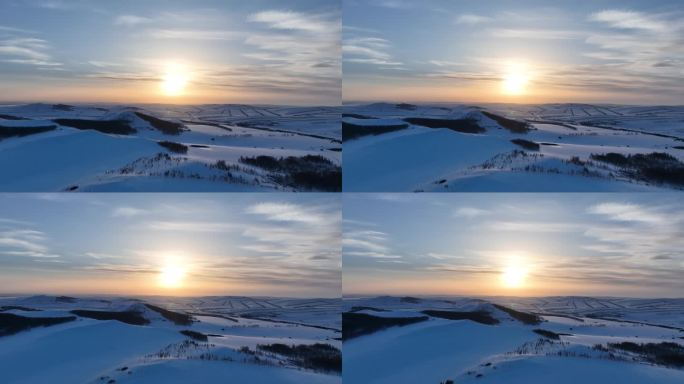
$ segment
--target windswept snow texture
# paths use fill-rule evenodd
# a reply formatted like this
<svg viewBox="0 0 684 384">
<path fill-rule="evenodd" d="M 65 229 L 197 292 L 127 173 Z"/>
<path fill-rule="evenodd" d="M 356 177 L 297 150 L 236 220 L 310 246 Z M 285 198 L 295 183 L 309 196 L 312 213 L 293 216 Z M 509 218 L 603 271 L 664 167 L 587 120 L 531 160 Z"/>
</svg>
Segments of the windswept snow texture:
<svg viewBox="0 0 684 384">
<path fill-rule="evenodd" d="M 415 324 L 392 327 L 344 341 L 344 383 L 394 384 L 407 383 L 514 383 L 518 384 L 567 383 L 684 383 L 684 365 L 674 365 L 648 356 L 619 349 L 613 345 L 625 342 L 638 343 L 670 343 L 680 349 L 679 362 L 684 362 L 684 299 L 641 299 L 574 297 L 530 298 L 492 298 L 434 297 L 406 298 L 385 296 L 381 297 L 351 297 L 343 299 L 343 311 L 383 317 L 411 317 L 424 316 L 424 310 L 455 311 L 462 312 L 485 311 L 498 320 L 499 324 L 489 325 L 469 320 L 451 320 L 433 317 Z M 542 321 L 537 324 L 524 324 L 496 305 L 539 316 Z"/>
<path fill-rule="evenodd" d="M 681 190 L 684 186 L 684 106 L 670 107 L 572 104 L 519 105 L 497 104 L 477 106 L 455 105 L 421 105 L 377 103 L 373 104 L 347 105 L 343 107 L 343 123 L 353 128 L 355 135 L 364 125 L 370 131 L 383 131 L 378 126 L 395 126 L 410 119 L 412 123 L 408 128 L 387 133 L 371 134 L 349 140 L 345 138 L 344 191 L 357 192 L 520 191 L 537 192 L 552 191 L 640 191 Z M 591 156 L 612 153 L 626 155 L 655 153 L 670 154 L 667 165 L 651 158 L 640 168 L 627 168 L 599 160 Z M 461 121 L 462 129 L 432 128 L 417 123 L 422 119 L 459 120 L 464 119 L 476 122 L 485 131 L 477 133 Z M 520 130 L 498 117 L 529 124 L 529 131 Z"/>
<path fill-rule="evenodd" d="M 113 192 L 136 191 L 333 191 L 341 189 L 341 142 L 340 109 L 333 107 L 301 107 L 226 105 L 203 105 L 197 106 L 155 105 L 133 106 L 95 105 L 30 104 L 26 105 L 0 105 L 0 191 L 31 192 L 75 191 L 109 191 Z M 277 159 L 290 157 L 310 159 L 312 155 L 317 156 L 308 168 L 270 170 L 240 161 L 241 157 L 269 156 Z M 164 141 L 183 145 L 170 147 L 157 144 Z"/>
<path fill-rule="evenodd" d="M 209 297 L 187 298 L 146 297 L 142 298 L 30 296 L 32 297 L 0 297 L 0 313 L 10 313 L 27 317 L 51 317 L 74 316 L 70 311 L 79 310 L 118 312 L 135 312 L 149 321 L 147 325 L 134 325 L 115 320 L 97 320 L 81 316 L 68 323 L 36 328 L 0 338 L 0 370 L 3 384 L 31 383 L 170 383 L 223 383 L 228 381 L 239 383 L 341 383 L 340 371 L 300 366 L 287 356 L 267 352 L 257 346 L 277 343 L 292 345 L 326 344 L 339 350 L 341 346 L 340 299 L 292 299 L 261 297 Z M 146 304 L 193 317 L 191 325 L 178 325 Z M 206 335 L 206 340 L 195 339 L 180 332 L 188 329 L 190 334 Z"/>
</svg>

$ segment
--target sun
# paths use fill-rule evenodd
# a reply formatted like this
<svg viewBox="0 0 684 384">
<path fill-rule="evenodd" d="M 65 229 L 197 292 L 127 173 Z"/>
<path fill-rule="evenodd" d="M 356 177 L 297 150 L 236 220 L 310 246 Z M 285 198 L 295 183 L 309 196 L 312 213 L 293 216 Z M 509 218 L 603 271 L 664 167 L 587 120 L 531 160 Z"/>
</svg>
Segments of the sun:
<svg viewBox="0 0 684 384">
<path fill-rule="evenodd" d="M 169 288 L 177 288 L 181 287 L 185 278 L 186 273 L 185 269 L 177 265 L 165 265 L 161 270 L 159 274 L 159 282 L 162 287 Z"/>
<path fill-rule="evenodd" d="M 519 64 L 512 64 L 508 66 L 507 70 L 502 79 L 502 92 L 507 95 L 514 96 L 519 96 L 527 93 L 527 88 L 530 78 L 525 68 Z"/>
<path fill-rule="evenodd" d="M 162 78 L 161 89 L 164 95 L 174 97 L 183 95 L 189 78 L 186 71 L 180 65 L 171 65 L 167 68 L 166 72 Z"/>
<path fill-rule="evenodd" d="M 505 94 L 512 95 L 521 95 L 525 93 L 528 80 L 528 76 L 518 73 L 510 73 L 505 76 L 503 83 L 503 90 Z"/>
<path fill-rule="evenodd" d="M 500 277 L 502 283 L 504 287 L 511 288 L 520 288 L 524 286 L 526 282 L 528 272 L 526 268 L 518 265 L 509 265 L 503 269 Z"/>
</svg>

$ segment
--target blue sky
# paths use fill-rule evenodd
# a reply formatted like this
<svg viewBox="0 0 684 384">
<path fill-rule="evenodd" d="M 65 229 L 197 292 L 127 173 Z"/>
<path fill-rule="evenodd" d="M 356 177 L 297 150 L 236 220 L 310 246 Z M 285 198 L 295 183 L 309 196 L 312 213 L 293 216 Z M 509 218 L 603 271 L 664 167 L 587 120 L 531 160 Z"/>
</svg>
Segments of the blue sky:
<svg viewBox="0 0 684 384">
<path fill-rule="evenodd" d="M 339 297 L 341 288 L 340 263 L 340 237 L 341 215 L 340 198 L 323 194 L 292 195 L 278 194 L 45 194 L 4 194 L 0 199 L 0 293 L 130 294 L 195 295 L 254 295 L 328 297 Z M 161 272 L 170 266 L 180 269 L 185 277 L 177 287 L 160 286 Z"/>
<path fill-rule="evenodd" d="M 665 297 L 681 297 L 684 292 L 684 254 L 684 207 L 678 194 L 346 194 L 343 198 L 343 288 L 345 294 L 411 294 L 502 295 L 593 295 Z M 502 278 L 510 268 L 523 273 L 523 283 L 516 287 L 507 286 Z"/>
<path fill-rule="evenodd" d="M 205 103 L 339 104 L 341 76 L 340 53 L 341 6 L 339 1 L 330 0 L 254 1 L 196 0 L 103 1 L 89 0 L 3 0 L 0 6 L 0 80 L 3 90 L 0 101 L 82 101 Z M 170 98 L 160 94 L 159 85 L 170 66 L 178 69 L 188 80 L 186 91 L 181 97 Z"/>
<path fill-rule="evenodd" d="M 684 11 L 680 0 L 655 0 L 651 1 L 617 0 L 553 2 L 537 0 L 506 1 L 480 0 L 438 1 L 380 0 L 346 0 L 343 7 L 343 97 L 345 101 L 366 100 L 517 102 L 588 102 L 654 104 L 681 104 L 684 97 Z M 503 95 L 500 85 L 512 67 L 530 81 L 523 95 Z"/>
</svg>

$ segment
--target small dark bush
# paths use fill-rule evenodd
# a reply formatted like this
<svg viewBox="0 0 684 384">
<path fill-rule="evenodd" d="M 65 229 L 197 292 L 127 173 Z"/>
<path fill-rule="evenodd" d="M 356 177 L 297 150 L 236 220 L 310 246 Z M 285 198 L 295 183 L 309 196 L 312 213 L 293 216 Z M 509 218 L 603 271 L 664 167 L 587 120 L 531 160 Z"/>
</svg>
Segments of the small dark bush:
<svg viewBox="0 0 684 384">
<path fill-rule="evenodd" d="M 346 122 L 342 122 L 342 141 L 344 142 L 366 136 L 374 135 L 378 135 L 401 130 L 408 128 L 409 124 L 380 125 L 359 125 Z"/>
<path fill-rule="evenodd" d="M 342 368 L 342 358 L 340 350 L 329 344 L 319 343 L 309 345 L 303 344 L 290 346 L 285 344 L 278 343 L 266 345 L 258 345 L 257 348 L 264 351 L 284 356 L 289 357 L 291 362 L 300 367 L 319 371 L 334 372 L 341 372 Z"/>
<path fill-rule="evenodd" d="M 155 128 L 165 134 L 172 135 L 178 135 L 184 130 L 184 126 L 180 123 L 172 122 L 164 120 L 145 114 L 138 112 L 134 112 L 138 117 L 146 121 Z"/>
<path fill-rule="evenodd" d="M 501 126 L 506 129 L 514 133 L 528 133 L 531 129 L 531 125 L 528 123 L 506 118 L 486 111 L 482 111 L 482 114 L 491 119 L 495 121 Z"/>
<path fill-rule="evenodd" d="M 35 134 L 51 131 L 56 129 L 56 125 L 41 126 L 23 127 L 9 127 L 0 125 L 0 140 L 5 138 L 14 137 L 22 137 L 30 135 Z"/>
<path fill-rule="evenodd" d="M 193 339 L 199 341 L 204 341 L 204 342 L 208 341 L 208 336 L 202 333 L 190 330 L 181 330 L 180 333 Z"/>
<path fill-rule="evenodd" d="M 54 110 L 67 111 L 73 111 L 75 107 L 71 105 L 61 104 L 54 104 L 56 105 L 52 105 L 52 107 Z"/>
<path fill-rule="evenodd" d="M 522 139 L 512 139 L 511 142 L 524 148 L 528 150 L 532 150 L 537 151 L 541 148 L 539 144 L 532 141 L 530 141 Z"/>
<path fill-rule="evenodd" d="M 478 124 L 477 120 L 471 118 L 459 119 L 446 119 L 424 118 L 407 118 L 403 120 L 414 125 L 418 125 L 430 128 L 444 128 L 463 133 L 482 133 L 486 131 L 486 129 Z"/>
<path fill-rule="evenodd" d="M 294 185 L 301 187 L 307 190 L 320 190 L 333 192 L 342 190 L 342 174 L 341 170 L 334 170 L 332 171 L 305 171 L 295 172 L 291 174 L 292 181 Z"/>
<path fill-rule="evenodd" d="M 515 319 L 527 325 L 537 325 L 541 323 L 542 319 L 538 316 L 533 314 L 517 311 L 513 309 L 497 304 L 491 304 L 500 310 L 505 312 Z"/>
<path fill-rule="evenodd" d="M 144 318 L 141 313 L 133 311 L 122 311 L 118 312 L 114 311 L 104 311 L 82 310 L 73 310 L 71 313 L 81 317 L 91 318 L 98 320 L 116 320 L 125 323 L 135 325 L 146 325 L 150 323 L 148 319 Z"/>
<path fill-rule="evenodd" d="M 163 147 L 173 152 L 182 154 L 186 154 L 188 150 L 188 146 L 184 145 L 184 144 L 168 141 L 159 141 L 158 144 Z"/>
<path fill-rule="evenodd" d="M 556 340 L 560 340 L 560 336 L 572 336 L 569 334 L 561 333 L 557 333 L 552 331 L 541 329 L 534 329 L 533 332 L 550 339 Z"/>
<path fill-rule="evenodd" d="M 74 303 L 78 300 L 74 297 L 66 296 L 59 296 L 55 298 L 55 301 L 63 303 Z"/>
<path fill-rule="evenodd" d="M 10 335 L 37 327 L 43 327 L 60 324 L 76 320 L 76 316 L 60 317 L 37 317 L 35 318 L 6 313 L 0 313 L 0 337 Z"/>
<path fill-rule="evenodd" d="M 489 312 L 483 310 L 477 311 L 454 311 L 432 310 L 426 310 L 421 313 L 431 316 L 451 320 L 469 320 L 483 324 L 488 325 L 494 325 L 500 322 L 495 318 L 493 318 Z"/>
<path fill-rule="evenodd" d="M 214 165 L 217 169 L 225 171 L 229 171 L 230 169 L 230 168 L 225 161 L 226 160 L 218 160 Z"/>
<path fill-rule="evenodd" d="M 621 166 L 627 166 L 629 163 L 629 159 L 625 155 L 617 153 L 609 153 L 605 154 L 592 154 L 591 157 L 594 160 L 600 161 L 611 164 Z"/>
<path fill-rule="evenodd" d="M 639 354 L 647 360 L 657 364 L 679 368 L 684 367 L 684 347 L 676 343 L 668 342 L 639 344 L 631 342 L 623 342 L 619 343 L 611 343 L 607 344 L 609 347 Z"/>
<path fill-rule="evenodd" d="M 404 103 L 399 103 L 401 104 L 396 104 L 395 106 L 397 109 L 408 110 L 412 111 L 418 108 L 417 107 L 417 106 L 412 104 Z"/>
<path fill-rule="evenodd" d="M 655 152 L 647 154 L 624 155 L 618 153 L 592 154 L 591 159 L 615 165 L 621 168 L 627 176 L 646 181 L 658 183 L 668 183 L 676 185 L 684 185 L 684 164 L 675 157 L 669 154 L 660 152 Z"/>
<path fill-rule="evenodd" d="M 312 190 L 329 191 L 333 192 L 341 190 L 342 182 L 342 172 L 341 168 L 325 157 L 317 155 L 308 155 L 300 157 L 296 157 L 292 156 L 284 158 L 277 158 L 270 156 L 261 156 L 252 157 L 242 157 L 238 160 L 244 164 L 255 166 L 269 171 L 271 179 L 280 184 L 306 190 Z"/>
<path fill-rule="evenodd" d="M 278 170 L 281 168 L 281 164 L 282 158 L 278 159 L 274 157 L 270 156 L 262 155 L 254 157 L 241 157 L 239 160 L 240 162 L 268 170 Z"/>
<path fill-rule="evenodd" d="M 400 302 L 405 303 L 413 304 L 417 304 L 421 302 L 421 299 L 419 298 L 409 296 L 405 296 L 400 298 Z"/>
<path fill-rule="evenodd" d="M 351 113 L 343 113 L 342 116 L 343 118 L 348 117 L 348 118 L 363 119 L 376 119 L 373 117 L 359 114 Z"/>
<path fill-rule="evenodd" d="M 357 312 L 365 310 L 377 312 L 387 312 L 387 310 L 373 307 L 363 306 L 353 306 L 350 311 L 351 312 Z"/>
<path fill-rule="evenodd" d="M 31 120 L 29 119 L 24 117 L 20 117 L 12 115 L 0 114 L 0 118 L 2 119 L 9 120 Z"/>
<path fill-rule="evenodd" d="M 11 310 L 30 311 L 42 311 L 38 309 L 28 308 L 28 307 L 9 305 L 11 306 L 0 306 L 0 312 L 8 311 Z"/>
<path fill-rule="evenodd" d="M 97 120 L 75 119 L 55 119 L 54 122 L 60 125 L 66 126 L 82 130 L 95 130 L 103 133 L 112 134 L 128 135 L 136 132 L 136 130 L 130 126 L 129 122 L 125 120 Z"/>
<path fill-rule="evenodd" d="M 149 304 L 144 304 L 147 308 L 158 313 L 165 318 L 170 321 L 177 325 L 185 325 L 185 326 L 193 324 L 193 319 L 190 315 L 182 313 L 172 311 L 156 306 Z"/>
<path fill-rule="evenodd" d="M 402 317 L 398 318 L 388 317 L 381 317 L 358 313 L 345 312 L 342 316 L 343 323 L 342 334 L 343 341 L 364 335 L 370 334 L 391 327 L 400 326 L 404 326 L 428 320 L 429 316 L 411 317 Z"/>
</svg>

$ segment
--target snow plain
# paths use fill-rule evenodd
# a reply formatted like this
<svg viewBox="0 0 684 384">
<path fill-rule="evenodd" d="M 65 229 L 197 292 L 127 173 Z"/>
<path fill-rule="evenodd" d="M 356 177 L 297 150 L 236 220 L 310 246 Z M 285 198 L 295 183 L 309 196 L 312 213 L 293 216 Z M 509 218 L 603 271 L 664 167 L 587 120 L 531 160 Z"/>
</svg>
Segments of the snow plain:
<svg viewBox="0 0 684 384">
<path fill-rule="evenodd" d="M 271 344 L 302 345 L 325 344 L 340 349 L 340 299 L 289 299 L 266 297 L 208 297 L 186 298 L 146 297 L 139 298 L 30 296 L 32 297 L 0 297 L 0 314 L 14 314 L 26 317 L 58 317 L 73 316 L 72 310 L 88 310 L 114 312 L 133 311 L 149 321 L 148 325 L 136 325 L 116 320 L 100 320 L 79 316 L 74 321 L 43 327 L 39 327 L 0 337 L 0 370 L 3 383 L 69 383 L 222 383 L 229 379 L 233 382 L 306 383 L 341 383 L 340 372 L 302 367 L 286 356 L 262 350 L 257 346 Z M 190 325 L 179 325 L 145 305 L 149 304 L 184 314 L 191 314 L 193 321 Z M 196 340 L 179 332 L 188 329 L 208 336 L 206 341 Z"/>
<path fill-rule="evenodd" d="M 642 299 L 567 297 L 545 298 L 524 298 L 396 297 L 346 297 L 343 301 L 344 313 L 359 313 L 379 317 L 422 317 L 424 310 L 457 311 L 485 311 L 498 320 L 499 324 L 489 325 L 471 320 L 451 320 L 430 316 L 427 320 L 408 325 L 391 327 L 345 340 L 343 346 L 344 362 L 343 375 L 346 383 L 540 383 L 681 383 L 684 379 L 684 367 L 666 366 L 649 360 L 638 354 L 612 348 L 607 345 L 625 342 L 642 343 L 675 343 L 684 348 L 684 328 L 670 325 L 674 323 L 681 325 L 684 320 L 684 299 Z M 541 321 L 537 324 L 526 324 L 494 304 L 529 313 L 536 313 Z M 589 304 L 596 310 L 612 308 L 610 317 L 601 317 L 607 313 L 591 311 L 581 303 Z M 558 339 L 548 338 L 533 331 L 540 329 L 559 335 Z"/>
<path fill-rule="evenodd" d="M 408 125 L 403 129 L 345 139 L 344 190 L 352 192 L 374 192 L 506 191 L 511 192 L 656 191 L 682 189 L 682 184 L 662 183 L 636 176 L 613 164 L 598 161 L 591 156 L 612 153 L 626 155 L 664 153 L 671 155 L 681 163 L 684 159 L 684 107 L 651 107 L 573 104 L 525 105 L 496 104 L 479 106 L 455 105 L 420 105 L 377 103 L 373 104 L 348 104 L 343 107 L 343 123 L 377 132 L 379 126 Z M 437 129 L 406 122 L 409 118 L 438 119 L 471 119 L 485 130 L 477 133 L 466 133 L 444 128 Z M 529 124 L 531 130 L 526 133 L 515 133 L 490 117 L 486 113 Z M 523 148 L 510 140 L 522 139 L 537 144 L 539 149 Z"/>
<path fill-rule="evenodd" d="M 0 190 L 8 192 L 103 191 L 112 192 L 139 191 L 300 191 L 316 189 L 283 181 L 276 172 L 241 161 L 240 157 L 271 156 L 275 158 L 321 156 L 331 162 L 325 167 L 339 170 L 341 159 L 340 109 L 333 107 L 297 107 L 230 105 L 146 105 L 140 106 L 94 105 L 30 104 L 26 105 L 0 105 Z M 100 122 L 123 121 L 135 130 L 131 134 L 117 134 L 91 129 L 78 129 L 58 123 L 57 119 L 73 119 Z M 180 132 L 173 134 L 158 128 L 139 114 L 159 119 L 164 123 L 180 124 Z M 50 130 L 24 135 L 3 135 L 4 130 L 28 129 L 32 127 L 54 127 Z M 163 140 L 186 145 L 187 153 L 174 152 L 157 144 Z"/>
</svg>

